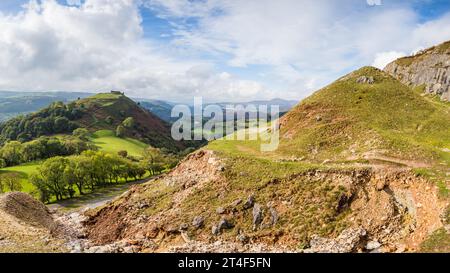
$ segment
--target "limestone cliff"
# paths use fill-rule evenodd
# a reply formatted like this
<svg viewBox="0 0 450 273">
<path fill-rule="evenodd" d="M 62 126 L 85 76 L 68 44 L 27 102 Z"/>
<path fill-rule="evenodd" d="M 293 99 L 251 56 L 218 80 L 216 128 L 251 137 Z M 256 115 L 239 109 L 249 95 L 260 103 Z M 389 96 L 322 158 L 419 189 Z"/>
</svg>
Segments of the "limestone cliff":
<svg viewBox="0 0 450 273">
<path fill-rule="evenodd" d="M 449 41 L 442 44 L 422 51 L 413 56 L 401 58 L 387 65 L 384 70 L 399 80 L 403 83 L 414 87 L 423 85 L 425 88 L 425 93 L 438 95 L 443 100 L 450 101 L 450 41 Z"/>
</svg>

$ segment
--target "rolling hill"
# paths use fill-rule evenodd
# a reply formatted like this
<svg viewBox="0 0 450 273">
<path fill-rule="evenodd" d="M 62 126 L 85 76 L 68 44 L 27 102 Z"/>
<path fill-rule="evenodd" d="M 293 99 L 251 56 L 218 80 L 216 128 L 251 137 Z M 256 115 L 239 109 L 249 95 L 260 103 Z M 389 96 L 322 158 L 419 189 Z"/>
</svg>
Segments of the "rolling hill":
<svg viewBox="0 0 450 273">
<path fill-rule="evenodd" d="M 75 101 L 65 104 L 61 102 L 54 102 L 49 106 L 36 112 L 22 116 L 16 117 L 0 124 L 0 143 L 10 140 L 28 141 L 37 137 L 45 135 L 67 134 L 71 134 L 75 128 L 87 128 L 90 132 L 95 132 L 99 130 L 110 130 L 114 131 L 125 119 L 130 118 L 134 119 L 131 125 L 123 132 L 125 137 L 136 139 L 140 141 L 158 148 L 166 148 L 173 151 L 181 150 L 188 146 L 186 143 L 174 141 L 170 135 L 170 125 L 136 103 L 121 93 L 118 92 L 114 93 L 103 93 L 85 98 L 81 98 Z"/>
<path fill-rule="evenodd" d="M 13 117 L 23 114 L 34 112 L 46 107 L 52 103 L 58 101 L 67 102 L 81 98 L 87 97 L 93 95 L 89 93 L 79 92 L 20 92 L 4 91 L 0 91 L 0 122 L 5 121 Z"/>
</svg>

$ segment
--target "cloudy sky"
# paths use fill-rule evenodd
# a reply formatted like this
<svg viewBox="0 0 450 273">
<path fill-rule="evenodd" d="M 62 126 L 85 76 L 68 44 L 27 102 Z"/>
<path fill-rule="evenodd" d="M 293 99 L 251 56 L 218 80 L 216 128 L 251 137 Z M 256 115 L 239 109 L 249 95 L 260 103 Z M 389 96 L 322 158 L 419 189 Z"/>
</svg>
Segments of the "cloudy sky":
<svg viewBox="0 0 450 273">
<path fill-rule="evenodd" d="M 0 0 L 0 90 L 23 91 L 84 91 L 95 92 L 122 89 L 130 96 L 164 99 L 176 101 L 191 101 L 193 96 L 203 96 L 206 101 L 239 101 L 276 98 L 301 99 L 346 73 L 365 65 L 373 65 L 381 68 L 393 59 L 450 39 L 450 1 L 445 0 L 250 0 L 55 0 Z"/>
</svg>

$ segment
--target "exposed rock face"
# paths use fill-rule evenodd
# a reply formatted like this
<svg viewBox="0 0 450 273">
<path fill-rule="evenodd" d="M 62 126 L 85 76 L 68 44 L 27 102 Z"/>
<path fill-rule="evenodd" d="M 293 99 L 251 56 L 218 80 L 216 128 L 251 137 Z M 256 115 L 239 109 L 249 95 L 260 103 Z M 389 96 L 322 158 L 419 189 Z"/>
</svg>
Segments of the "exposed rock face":
<svg viewBox="0 0 450 273">
<path fill-rule="evenodd" d="M 374 84 L 375 82 L 374 77 L 370 76 L 369 77 L 365 76 L 362 76 L 358 78 L 356 82 L 360 84 Z"/>
<path fill-rule="evenodd" d="M 366 231 L 362 228 L 350 228 L 343 231 L 337 238 L 333 239 L 323 238 L 315 235 L 310 242 L 311 248 L 304 252 L 323 253 L 346 253 L 355 252 L 359 248 L 362 241 L 366 235 Z"/>
<path fill-rule="evenodd" d="M 413 86 L 418 86 L 425 85 L 425 92 L 429 94 L 434 94 L 440 96 L 442 100 L 450 101 L 450 42 L 445 43 L 440 45 L 420 52 L 413 56 L 399 59 L 387 65 L 384 70 L 405 84 Z"/>
<path fill-rule="evenodd" d="M 294 248 L 301 243 L 309 243 L 314 248 L 307 251 L 324 252 L 382 251 L 387 247 L 396 247 L 400 241 L 410 249 L 418 249 L 418 244 L 432 232 L 442 227 L 440 215 L 446 204 L 438 199 L 437 192 L 431 190 L 427 180 L 403 168 L 382 169 L 363 167 L 356 169 L 304 170 L 280 180 L 274 180 L 257 190 L 243 191 L 227 196 L 230 185 L 213 164 L 222 162 L 219 156 L 210 151 L 200 151 L 193 154 L 170 173 L 165 175 L 154 181 L 133 187 L 129 192 L 101 209 L 86 213 L 89 218 L 86 222 L 87 236 L 96 246 L 111 244 L 121 240 L 136 240 L 141 248 L 140 252 L 152 252 L 167 249 L 184 241 L 187 245 L 173 251 L 227 251 L 210 245 L 215 241 L 226 241 L 234 247 L 242 248 L 244 244 L 263 244 L 277 248 L 276 244 Z M 322 236 L 300 238 L 295 219 L 302 217 L 313 217 L 322 211 L 318 210 L 326 205 L 328 213 L 335 217 L 344 217 L 340 222 L 334 221 L 319 225 L 314 223 L 312 232 Z M 337 223 L 351 230 L 342 233 L 339 229 L 333 234 L 320 230 L 327 225 Z M 190 238 L 186 240 L 178 227 L 186 223 L 191 223 L 184 232 L 189 234 Z M 144 200 L 150 203 L 149 208 L 142 209 L 136 205 Z M 223 215 L 217 214 L 216 207 L 222 207 L 227 210 Z M 315 208 L 314 214 L 304 214 L 308 207 Z M 293 185 L 312 185 L 307 188 L 289 188 Z M 181 202 L 193 202 L 190 206 L 183 207 Z M 327 187 L 320 186 L 320 192 L 313 186 L 327 184 Z M 214 205 L 205 202 L 211 199 L 215 201 Z M 202 192 L 207 190 L 208 194 L 200 198 Z M 324 201 L 323 197 L 331 197 L 330 201 Z M 155 198 L 160 198 L 158 203 L 152 203 Z M 278 193 L 270 196 L 270 191 Z M 150 214 L 147 209 L 155 209 Z M 322 206 L 313 206 L 319 202 Z M 338 234 L 342 234 L 337 238 L 332 238 Z M 149 247 L 142 245 L 149 243 Z"/>
</svg>

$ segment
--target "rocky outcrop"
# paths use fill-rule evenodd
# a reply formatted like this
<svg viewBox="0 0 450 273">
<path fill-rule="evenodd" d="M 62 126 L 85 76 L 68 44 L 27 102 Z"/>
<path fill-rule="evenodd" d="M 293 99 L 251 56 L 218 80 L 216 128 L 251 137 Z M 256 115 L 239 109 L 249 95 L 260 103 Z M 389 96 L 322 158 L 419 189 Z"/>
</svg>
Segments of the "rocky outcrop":
<svg viewBox="0 0 450 273">
<path fill-rule="evenodd" d="M 305 250 L 305 252 L 316 253 L 346 253 L 355 252 L 362 249 L 361 243 L 364 239 L 367 234 L 366 230 L 362 228 L 350 228 L 345 230 L 336 238 L 328 239 L 330 238 L 323 238 L 316 235 L 312 236 L 310 243 L 311 247 L 310 249 Z"/>
<path fill-rule="evenodd" d="M 425 93 L 438 95 L 443 100 L 450 101 L 450 42 L 445 43 L 420 52 L 413 56 L 402 58 L 395 61 L 387 65 L 384 70 L 399 80 L 403 83 L 414 87 L 424 85 L 425 87 Z"/>
<path fill-rule="evenodd" d="M 399 241 L 410 249 L 417 249 L 420 242 L 433 231 L 442 227 L 439 214 L 445 204 L 440 201 L 426 180 L 402 168 L 384 169 L 362 168 L 354 170 L 337 169 L 325 170 L 306 170 L 284 178 L 271 180 L 253 191 L 239 191 L 227 198 L 230 187 L 216 166 L 226 162 L 211 151 L 200 151 L 193 154 L 170 173 L 154 181 L 134 187 L 125 195 L 101 209 L 88 214 L 87 227 L 88 237 L 96 246 L 109 245 L 106 249 L 96 248 L 89 250 L 95 252 L 110 251 L 111 244 L 125 240 L 136 242 L 140 252 L 166 251 L 173 246 L 172 251 L 226 251 L 213 242 L 224 241 L 244 252 L 251 251 L 243 245 L 263 244 L 277 248 L 280 244 L 293 249 L 301 243 L 311 246 L 310 252 L 352 252 L 356 251 L 371 252 L 397 250 Z M 326 207 L 331 221 L 315 221 L 315 217 L 322 217 L 321 207 Z M 299 237 L 298 225 L 311 233 L 306 237 Z M 349 229 L 346 231 L 336 227 L 334 233 L 323 228 L 331 226 Z M 293 185 L 310 185 L 307 189 L 291 188 Z M 145 208 L 135 205 L 147 201 L 150 205 Z M 206 189 L 209 195 L 202 195 Z M 187 201 L 190 206 L 182 206 Z M 180 241 L 187 244 L 180 246 Z"/>
</svg>

